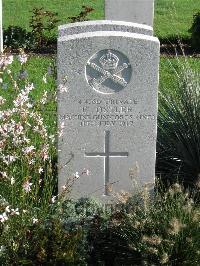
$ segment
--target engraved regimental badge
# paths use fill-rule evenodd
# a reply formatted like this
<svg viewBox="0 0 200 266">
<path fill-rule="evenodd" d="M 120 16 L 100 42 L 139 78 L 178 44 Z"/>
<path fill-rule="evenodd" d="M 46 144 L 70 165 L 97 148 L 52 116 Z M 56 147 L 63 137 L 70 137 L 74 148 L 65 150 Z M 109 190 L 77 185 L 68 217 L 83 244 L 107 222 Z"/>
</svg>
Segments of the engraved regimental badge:
<svg viewBox="0 0 200 266">
<path fill-rule="evenodd" d="M 128 58 L 122 53 L 116 50 L 107 49 L 98 52 L 89 59 L 86 66 L 86 79 L 89 85 L 95 90 L 100 93 L 105 94 L 112 94 L 120 91 L 126 87 L 130 81 L 132 73 L 132 69 Z"/>
</svg>

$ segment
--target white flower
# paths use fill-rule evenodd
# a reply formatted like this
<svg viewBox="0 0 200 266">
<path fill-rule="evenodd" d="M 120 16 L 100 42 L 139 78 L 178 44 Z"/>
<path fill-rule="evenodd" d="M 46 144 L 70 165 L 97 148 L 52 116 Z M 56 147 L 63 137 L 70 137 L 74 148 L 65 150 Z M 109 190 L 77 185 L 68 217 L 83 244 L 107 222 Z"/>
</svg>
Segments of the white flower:
<svg viewBox="0 0 200 266">
<path fill-rule="evenodd" d="M 8 220 L 8 217 L 5 211 L 4 213 L 0 215 L 0 222 L 3 223 Z"/>
<path fill-rule="evenodd" d="M 34 184 L 29 182 L 29 181 L 27 181 L 23 184 L 23 188 L 26 193 L 30 192 L 31 190 L 31 186 Z"/>
<path fill-rule="evenodd" d="M 0 248 L 0 256 L 4 253 L 6 249 L 5 246 L 1 245 Z"/>
<path fill-rule="evenodd" d="M 43 105 L 44 104 L 47 102 L 47 91 L 44 91 L 42 98 L 40 101 Z"/>
<path fill-rule="evenodd" d="M 41 166 L 38 170 L 39 174 L 40 174 L 45 171 L 43 169 Z"/>
<path fill-rule="evenodd" d="M 19 209 L 17 208 L 15 209 L 11 209 L 11 215 L 19 215 Z"/>
<path fill-rule="evenodd" d="M 52 203 L 55 203 L 56 199 L 56 196 L 53 196 L 51 200 Z"/>
<path fill-rule="evenodd" d="M 8 64 L 12 64 L 12 63 L 14 59 L 13 55 L 9 55 L 7 58 L 6 63 Z"/>
<path fill-rule="evenodd" d="M 48 145 L 45 144 L 42 149 L 40 154 L 44 161 L 48 159 L 49 158 L 48 153 Z"/>
<path fill-rule="evenodd" d="M 13 55 L 11 55 L 1 54 L 0 57 L 0 68 L 1 68 L 5 69 L 7 65 L 12 64 L 14 57 L 13 59 Z"/>
<path fill-rule="evenodd" d="M 29 139 L 25 136 L 23 136 L 23 138 L 24 142 L 29 143 L 30 143 L 30 139 Z"/>
<path fill-rule="evenodd" d="M 16 156 L 8 155 L 4 157 L 3 158 L 4 163 L 6 163 L 8 165 L 11 163 L 16 161 L 17 157 Z"/>
<path fill-rule="evenodd" d="M 32 104 L 28 103 L 26 104 L 27 108 L 32 108 L 34 106 Z"/>
<path fill-rule="evenodd" d="M 53 144 L 55 141 L 55 136 L 54 135 L 50 135 L 49 138 Z"/>
<path fill-rule="evenodd" d="M 27 83 L 29 84 L 25 86 L 26 92 L 28 93 L 34 89 L 34 87 L 33 83 Z"/>
<path fill-rule="evenodd" d="M 0 98 L 0 105 L 5 103 L 6 101 L 1 95 Z"/>
<path fill-rule="evenodd" d="M 15 180 L 12 176 L 11 178 L 11 185 L 14 185 L 15 181 Z"/>
<path fill-rule="evenodd" d="M 17 58 L 21 64 L 21 65 L 26 63 L 28 58 L 28 55 L 24 53 L 23 53 L 19 55 L 18 54 Z"/>
<path fill-rule="evenodd" d="M 13 55 L 10 55 L 6 57 L 5 64 L 6 65 L 12 64 L 14 58 Z"/>
<path fill-rule="evenodd" d="M 7 206 L 5 209 L 6 214 L 7 213 L 10 213 L 10 206 Z"/>
<path fill-rule="evenodd" d="M 0 172 L 1 175 L 3 176 L 1 177 L 7 179 L 8 177 L 6 172 Z"/>
<path fill-rule="evenodd" d="M 34 158 L 33 160 L 32 158 L 29 162 L 29 165 L 33 165 L 35 162 Z"/>
<path fill-rule="evenodd" d="M 46 83 L 47 83 L 47 74 L 45 74 L 42 79 L 43 79 L 43 82 Z"/>
<path fill-rule="evenodd" d="M 25 153 L 23 154 L 28 154 L 32 153 L 35 149 L 35 148 L 32 144 L 31 146 L 24 148 L 21 150 Z"/>
<path fill-rule="evenodd" d="M 37 218 L 33 218 L 33 224 L 34 224 L 38 223 L 38 219 Z"/>
</svg>

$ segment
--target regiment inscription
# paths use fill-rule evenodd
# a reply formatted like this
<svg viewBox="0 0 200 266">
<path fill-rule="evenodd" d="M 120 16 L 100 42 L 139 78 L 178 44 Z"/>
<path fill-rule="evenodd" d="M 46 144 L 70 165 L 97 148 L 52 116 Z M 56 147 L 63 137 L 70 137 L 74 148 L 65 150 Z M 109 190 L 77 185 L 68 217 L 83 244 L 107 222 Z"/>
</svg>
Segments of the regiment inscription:
<svg viewBox="0 0 200 266">
<path fill-rule="evenodd" d="M 93 126 L 101 127 L 102 126 L 118 126 L 123 127 L 130 126 L 134 126 L 138 120 L 152 120 L 152 121 L 156 119 L 156 114 L 137 113 L 137 108 L 134 107 L 138 104 L 138 99 L 120 100 L 111 100 L 113 99 L 105 100 L 101 100 L 95 99 L 91 100 L 85 99 L 87 100 L 78 100 L 79 108 L 80 112 L 76 114 L 74 113 L 68 113 L 60 117 L 61 120 L 72 120 L 77 123 L 77 126 L 83 127 L 88 126 L 92 127 Z"/>
</svg>

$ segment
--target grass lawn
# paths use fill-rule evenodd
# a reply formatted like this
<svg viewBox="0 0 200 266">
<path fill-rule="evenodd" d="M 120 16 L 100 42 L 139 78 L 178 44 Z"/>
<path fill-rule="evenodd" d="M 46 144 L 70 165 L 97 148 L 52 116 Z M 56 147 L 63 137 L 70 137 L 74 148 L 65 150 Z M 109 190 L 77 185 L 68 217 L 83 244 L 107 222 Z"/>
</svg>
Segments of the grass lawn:
<svg viewBox="0 0 200 266">
<path fill-rule="evenodd" d="M 154 26 L 156 35 L 160 38 L 168 38 L 172 37 L 177 36 L 184 38 L 186 38 L 190 36 L 188 32 L 192 24 L 193 19 L 193 15 L 199 11 L 200 11 L 200 4 L 199 0 L 156 0 L 155 3 L 155 21 Z"/>
<path fill-rule="evenodd" d="M 66 24 L 68 16 L 73 16 L 79 14 L 81 10 L 81 6 L 84 5 L 92 6 L 95 10 L 89 17 L 91 19 L 100 19 L 104 18 L 104 0 L 37 0 L 7 0 L 3 2 L 3 6 L 4 28 L 6 28 L 10 25 L 17 25 L 28 29 L 29 25 L 29 21 L 31 14 L 31 10 L 35 7 L 44 7 L 45 10 L 49 10 L 57 12 L 60 20 L 60 24 Z M 188 29 L 192 26 L 191 25 L 194 13 L 200 10 L 199 0 L 155 0 L 155 34 L 160 38 L 169 38 L 177 35 L 181 37 L 185 38 L 189 37 Z"/>
<path fill-rule="evenodd" d="M 57 12 L 60 20 L 60 24 L 66 24 L 68 16 L 74 16 L 80 13 L 83 5 L 90 6 L 94 8 L 96 12 L 92 12 L 89 18 L 93 20 L 100 19 L 104 17 L 104 0 L 7 0 L 2 2 L 4 3 L 3 9 L 4 23 L 4 27 L 6 28 L 10 25 L 17 25 L 27 29 L 29 28 L 29 20 L 31 16 L 31 12 L 34 7 L 40 8 L 42 7 L 46 10 Z M 13 10 L 15 10 L 15 14 L 13 17 Z"/>
<path fill-rule="evenodd" d="M 181 57 L 175 58 L 171 58 L 161 57 L 160 64 L 160 90 L 162 90 L 162 88 L 169 88 L 169 89 L 176 84 L 177 78 L 175 74 L 175 69 L 178 73 L 180 71 L 180 67 L 183 66 L 183 67 L 189 65 L 194 71 L 199 72 L 200 66 L 200 60 L 197 58 Z"/>
</svg>

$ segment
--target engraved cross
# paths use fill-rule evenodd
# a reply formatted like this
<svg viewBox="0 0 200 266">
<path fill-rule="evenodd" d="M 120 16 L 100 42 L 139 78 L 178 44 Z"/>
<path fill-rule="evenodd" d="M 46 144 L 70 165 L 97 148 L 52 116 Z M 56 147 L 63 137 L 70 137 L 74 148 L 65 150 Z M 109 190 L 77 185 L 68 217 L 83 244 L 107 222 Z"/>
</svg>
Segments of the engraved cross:
<svg viewBox="0 0 200 266">
<path fill-rule="evenodd" d="M 128 152 L 110 152 L 110 131 L 105 131 L 104 151 L 105 152 L 95 152 L 85 153 L 85 156 L 88 157 L 103 157 L 104 159 L 104 185 L 105 189 L 104 194 L 105 196 L 109 195 L 109 177 L 110 169 L 109 165 L 110 157 L 128 157 Z"/>
</svg>

